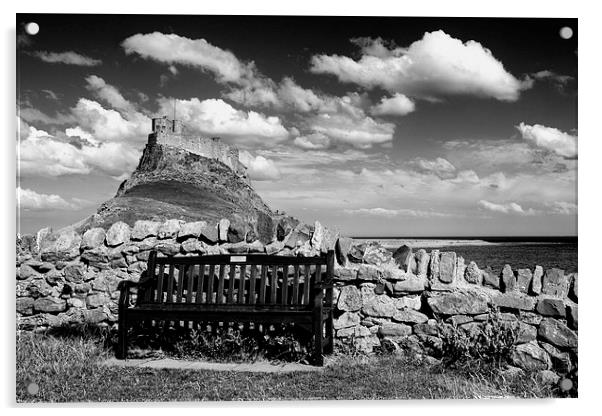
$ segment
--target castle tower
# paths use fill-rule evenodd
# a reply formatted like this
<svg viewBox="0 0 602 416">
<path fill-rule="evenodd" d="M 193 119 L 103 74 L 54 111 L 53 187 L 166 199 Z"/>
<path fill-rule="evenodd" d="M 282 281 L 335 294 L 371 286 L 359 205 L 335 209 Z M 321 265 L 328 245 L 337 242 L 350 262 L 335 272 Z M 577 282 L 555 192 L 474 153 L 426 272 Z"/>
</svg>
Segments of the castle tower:
<svg viewBox="0 0 602 416">
<path fill-rule="evenodd" d="M 172 132 L 175 134 L 182 134 L 183 125 L 181 120 L 173 120 L 172 123 Z"/>
<path fill-rule="evenodd" d="M 172 130 L 172 124 L 170 120 L 168 120 L 166 116 L 164 116 L 160 118 L 153 118 L 152 121 L 152 132 L 155 133 L 167 133 L 167 132 Z"/>
</svg>

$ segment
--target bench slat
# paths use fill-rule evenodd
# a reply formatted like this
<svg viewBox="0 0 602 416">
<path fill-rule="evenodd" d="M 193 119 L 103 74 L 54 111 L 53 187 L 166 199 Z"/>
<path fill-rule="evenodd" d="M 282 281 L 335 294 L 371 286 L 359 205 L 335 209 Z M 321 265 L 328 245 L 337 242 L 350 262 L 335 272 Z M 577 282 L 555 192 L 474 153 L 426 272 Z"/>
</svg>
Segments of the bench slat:
<svg viewBox="0 0 602 416">
<path fill-rule="evenodd" d="M 250 265 L 250 271 L 249 292 L 248 303 L 251 304 L 255 304 L 256 302 L 256 277 L 257 269 L 256 265 Z"/>
<path fill-rule="evenodd" d="M 169 266 L 168 283 L 167 292 L 166 303 L 173 303 L 173 293 L 174 273 L 174 264 L 170 264 Z"/>
<path fill-rule="evenodd" d="M 213 303 L 214 282 L 215 266 L 213 264 L 209 266 L 208 280 L 207 293 L 206 303 L 210 304 Z"/>
<path fill-rule="evenodd" d="M 326 264 L 326 258 L 318 256 L 312 257 L 298 257 L 258 254 L 246 254 L 243 262 L 248 265 L 252 264 L 259 265 L 265 264 L 276 265 L 313 264 Z M 240 257 L 240 255 L 231 255 L 207 255 L 183 257 L 163 256 L 156 258 L 166 264 L 182 264 L 186 265 L 203 263 L 207 265 L 214 264 L 214 265 L 225 264 L 230 264 L 232 257 Z M 241 262 L 237 262 L 239 265 Z"/>
<path fill-rule="evenodd" d="M 311 265 L 307 264 L 305 265 L 304 266 L 304 290 L 302 302 L 303 305 L 308 305 L 309 303 L 310 292 L 311 280 Z"/>
<path fill-rule="evenodd" d="M 228 266 L 230 267 L 229 275 L 229 284 L 227 296 L 227 302 L 228 304 L 232 304 L 234 299 L 235 279 L 236 273 L 236 264 L 232 264 Z"/>
<path fill-rule="evenodd" d="M 261 267 L 260 289 L 259 294 L 258 303 L 261 304 L 265 304 L 266 291 L 268 266 L 264 264 Z"/>
<path fill-rule="evenodd" d="M 297 263 L 294 267 L 293 289 L 292 296 L 292 300 L 291 304 L 296 305 L 299 303 L 299 266 Z"/>
<path fill-rule="evenodd" d="M 158 263 L 157 268 L 158 266 L 157 281 L 157 295 L 155 301 L 158 303 L 163 303 L 163 289 L 164 275 L 163 277 L 164 271 L 164 264 L 162 263 Z M 148 273 L 151 273 L 150 269 Z"/>
<path fill-rule="evenodd" d="M 184 279 L 187 267 L 181 264 L 178 270 L 177 290 L 176 295 L 176 303 L 181 303 L 182 299 L 184 282 L 185 279 Z"/>
<path fill-rule="evenodd" d="M 224 294 L 225 277 L 226 265 L 221 264 L 223 265 L 218 266 L 220 267 L 219 275 L 218 290 L 216 294 L 216 303 L 218 304 L 222 304 L 224 300 L 223 292 Z"/>
<path fill-rule="evenodd" d="M 270 286 L 270 303 L 272 304 L 276 304 L 277 298 L 277 291 L 278 269 L 278 265 L 273 265 L 272 268 L 272 272 Z"/>
<path fill-rule="evenodd" d="M 239 304 L 244 304 L 245 302 L 245 284 L 246 264 L 241 264 L 240 267 L 240 275 L 239 284 L 238 295 L 238 299 L 237 299 Z"/>
<path fill-rule="evenodd" d="M 194 278 L 195 274 L 194 272 L 196 268 L 195 264 L 190 266 L 189 265 L 188 276 L 187 288 L 186 297 L 186 303 L 192 303 L 193 297 Z M 201 274 L 203 269 L 205 269 L 203 265 L 199 266 L 199 273 Z M 201 281 L 197 283 L 200 285 Z M 200 289 L 199 288 L 197 285 L 197 289 Z M 199 291 L 197 290 L 197 294 Z"/>
<path fill-rule="evenodd" d="M 288 285 L 289 287 L 288 276 L 289 266 L 284 264 L 283 269 L 283 276 L 282 281 L 281 296 L 282 296 L 281 300 L 281 304 L 283 305 L 287 305 L 288 303 Z"/>
</svg>

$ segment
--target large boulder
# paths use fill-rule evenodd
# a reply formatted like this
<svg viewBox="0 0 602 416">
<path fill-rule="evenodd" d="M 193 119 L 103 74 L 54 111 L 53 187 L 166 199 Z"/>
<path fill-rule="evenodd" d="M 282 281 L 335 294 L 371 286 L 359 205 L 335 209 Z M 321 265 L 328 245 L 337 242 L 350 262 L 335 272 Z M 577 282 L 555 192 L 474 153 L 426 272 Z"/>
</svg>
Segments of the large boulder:
<svg viewBox="0 0 602 416">
<path fill-rule="evenodd" d="M 482 282 L 483 286 L 487 286 L 495 289 L 499 289 L 500 287 L 500 279 L 499 275 L 494 272 L 491 267 L 488 267 L 483 270 L 482 271 Z"/>
<path fill-rule="evenodd" d="M 246 234 L 249 228 L 247 223 L 240 215 L 236 214 L 231 218 L 227 233 L 227 241 L 231 243 L 237 243 L 245 241 Z"/>
<path fill-rule="evenodd" d="M 395 294 L 418 293 L 424 291 L 428 283 L 426 277 L 420 277 L 412 275 L 408 275 L 408 277 L 404 280 L 394 282 L 393 289 Z"/>
<path fill-rule="evenodd" d="M 218 226 L 214 224 L 208 224 L 202 229 L 201 234 L 201 239 L 210 244 L 215 244 L 218 242 L 219 238 Z"/>
<path fill-rule="evenodd" d="M 510 265 L 506 264 L 503 269 L 501 275 L 501 289 L 505 292 L 511 292 L 517 290 L 517 281 L 513 271 Z"/>
<path fill-rule="evenodd" d="M 577 334 L 570 329 L 563 323 L 553 318 L 544 318 L 539 325 L 538 336 L 542 339 L 562 349 L 573 349 L 577 348 L 578 342 Z"/>
<path fill-rule="evenodd" d="M 83 234 L 81 243 L 80 248 L 83 250 L 94 249 L 98 247 L 103 245 L 105 240 L 106 234 L 104 229 L 96 227 L 98 228 L 92 228 L 88 230 Z"/>
<path fill-rule="evenodd" d="M 118 221 L 112 225 L 109 229 L 106 234 L 106 242 L 107 246 L 111 247 L 115 247 L 123 244 L 129 242 L 130 238 L 131 230 L 129 225 L 122 221 Z"/>
<path fill-rule="evenodd" d="M 566 317 L 566 307 L 563 301 L 559 299 L 551 298 L 541 298 L 538 302 L 536 307 L 536 311 L 543 316 L 558 317 L 562 318 Z"/>
<path fill-rule="evenodd" d="M 177 219 L 169 219 L 162 223 L 158 230 L 157 235 L 158 239 L 175 239 L 178 235 L 182 223 L 183 222 Z"/>
<path fill-rule="evenodd" d="M 337 303 L 337 309 L 344 311 L 357 311 L 361 309 L 362 305 L 362 299 L 360 290 L 354 286 L 343 286 L 340 290 L 340 292 Z"/>
<path fill-rule="evenodd" d="M 255 224 L 255 233 L 260 242 L 264 244 L 268 244 L 275 240 L 275 230 L 274 221 L 271 216 L 265 213 L 260 211 L 258 212 L 257 221 Z"/>
<path fill-rule="evenodd" d="M 515 347 L 511 354 L 511 360 L 512 364 L 527 371 L 546 370 L 551 368 L 551 361 L 548 353 L 535 342 L 529 342 L 531 343 L 520 344 Z"/>
<path fill-rule="evenodd" d="M 278 241 L 284 241 L 287 236 L 299 225 L 299 221 L 293 217 L 283 216 L 279 221 L 276 227 L 276 237 Z"/>
<path fill-rule="evenodd" d="M 412 334 L 412 327 L 401 323 L 385 322 L 379 327 L 378 332 L 380 336 L 385 337 L 397 338 L 398 337 L 406 337 Z"/>
<path fill-rule="evenodd" d="M 493 306 L 511 309 L 530 311 L 534 310 L 535 306 L 535 299 L 527 295 L 523 294 L 519 292 L 514 292 L 506 293 L 496 292 L 491 295 L 491 301 Z"/>
<path fill-rule="evenodd" d="M 426 278 L 428 273 L 428 267 L 430 259 L 429 255 L 425 249 L 420 249 L 415 253 L 416 269 L 416 275 L 420 277 Z"/>
<path fill-rule="evenodd" d="M 161 226 L 161 223 L 156 221 L 141 220 L 137 220 L 134 224 L 131 235 L 131 239 L 137 241 L 143 240 L 148 237 L 156 237 Z"/>
<path fill-rule="evenodd" d="M 564 270 L 556 268 L 546 270 L 542 280 L 542 293 L 560 298 L 565 298 L 568 294 L 568 281 L 567 276 L 564 275 Z"/>
<path fill-rule="evenodd" d="M 460 290 L 452 292 L 434 292 L 426 299 L 429 306 L 434 313 L 445 315 L 454 315 L 458 314 L 471 315 L 481 314 L 488 311 L 488 297 L 482 293 L 475 291 Z"/>
<path fill-rule="evenodd" d="M 538 295 L 541 293 L 542 287 L 543 268 L 541 266 L 537 265 L 536 266 L 533 273 L 531 285 L 531 293 Z"/>
<path fill-rule="evenodd" d="M 572 276 L 569 294 L 570 298 L 576 302 L 578 302 L 578 273 L 574 273 Z"/>
<path fill-rule="evenodd" d="M 533 275 L 530 269 L 523 268 L 517 270 L 517 286 L 519 291 L 524 293 L 528 293 Z"/>
<path fill-rule="evenodd" d="M 397 309 L 394 300 L 386 295 L 378 295 L 369 298 L 368 301 L 363 303 L 362 313 L 369 316 L 378 317 L 393 317 L 397 313 Z"/>
<path fill-rule="evenodd" d="M 65 230 L 57 232 L 58 233 L 48 235 L 43 239 L 40 251 L 42 260 L 50 262 L 65 261 L 69 261 L 75 259 L 80 253 L 81 237 L 75 230 Z"/>
<path fill-rule="evenodd" d="M 428 321 L 428 317 L 424 314 L 415 310 L 411 309 L 398 310 L 398 311 L 392 318 L 393 321 L 405 323 L 415 324 L 419 324 L 424 323 Z"/>
<path fill-rule="evenodd" d="M 456 252 L 442 252 L 440 257 L 439 266 L 439 280 L 444 283 L 451 283 L 454 281 L 456 273 Z"/>
<path fill-rule="evenodd" d="M 354 327 L 360 324 L 360 318 L 359 314 L 350 312 L 345 312 L 333 321 L 333 325 L 334 329 L 341 329 L 350 327 Z"/>
<path fill-rule="evenodd" d="M 178 233 L 178 239 L 195 238 L 199 238 L 203 230 L 207 225 L 207 221 L 197 221 L 193 222 L 189 222 L 182 224 Z"/>
<path fill-rule="evenodd" d="M 36 299 L 33 305 L 33 308 L 35 311 L 53 313 L 62 312 L 66 310 L 66 300 L 53 297 L 44 297 Z"/>
<path fill-rule="evenodd" d="M 440 260 L 440 254 L 439 250 L 435 250 L 437 249 L 431 251 L 430 257 L 429 270 L 429 279 L 432 281 L 437 281 L 439 280 L 440 268 L 439 264 Z"/>
<path fill-rule="evenodd" d="M 467 282 L 480 285 L 482 280 L 482 273 L 475 262 L 471 261 L 467 267 L 465 271 L 465 273 L 464 277 Z"/>
<path fill-rule="evenodd" d="M 393 253 L 392 258 L 399 264 L 399 268 L 406 271 L 410 271 L 409 269 L 410 261 L 413 255 L 411 247 L 406 245 L 402 245 Z"/>
<path fill-rule="evenodd" d="M 371 244 L 366 247 L 363 256 L 363 261 L 368 264 L 379 266 L 390 261 L 392 257 L 392 253 L 388 250 L 381 246 L 377 244 Z"/>
<path fill-rule="evenodd" d="M 335 253 L 337 262 L 342 266 L 346 266 L 348 262 L 348 255 L 350 250 L 353 245 L 353 239 L 348 237 L 339 237 L 335 245 Z"/>
</svg>

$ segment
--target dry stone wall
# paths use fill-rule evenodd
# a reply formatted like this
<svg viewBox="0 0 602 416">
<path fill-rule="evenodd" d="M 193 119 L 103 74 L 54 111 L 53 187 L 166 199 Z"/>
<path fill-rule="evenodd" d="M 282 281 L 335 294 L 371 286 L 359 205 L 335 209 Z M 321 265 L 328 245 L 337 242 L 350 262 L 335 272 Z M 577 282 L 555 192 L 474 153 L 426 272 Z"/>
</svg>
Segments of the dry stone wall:
<svg viewBox="0 0 602 416">
<path fill-rule="evenodd" d="M 336 251 L 334 300 L 336 308 L 334 325 L 337 344 L 351 345 L 357 350 L 370 353 L 379 348 L 402 351 L 432 359 L 442 358 L 444 338 L 451 332 L 470 334 L 490 331 L 495 323 L 501 321 L 511 326 L 518 336 L 511 355 L 512 364 L 526 370 L 551 371 L 562 375 L 574 370 L 577 364 L 578 302 L 578 273 L 567 275 L 560 269 L 514 269 L 507 264 L 499 276 L 451 252 L 412 250 L 404 245 L 394 253 L 377 244 L 360 243 L 326 228 L 317 222 L 311 227 L 288 216 L 273 223 L 271 241 L 265 245 L 255 237 L 259 234 L 240 221 L 223 219 L 216 224 L 170 220 L 163 222 L 137 221 L 133 227 L 121 222 L 114 223 L 108 230 L 93 227 L 81 235 L 71 230 L 55 232 L 44 228 L 34 236 L 17 237 L 16 298 L 17 323 L 20 330 L 40 330 L 63 325 L 87 323 L 116 327 L 117 315 L 118 283 L 125 279 L 137 281 L 145 270 L 150 251 L 155 248 L 163 256 L 183 256 L 203 254 L 223 254 L 262 253 L 282 255 L 313 256 L 331 249 Z"/>
</svg>

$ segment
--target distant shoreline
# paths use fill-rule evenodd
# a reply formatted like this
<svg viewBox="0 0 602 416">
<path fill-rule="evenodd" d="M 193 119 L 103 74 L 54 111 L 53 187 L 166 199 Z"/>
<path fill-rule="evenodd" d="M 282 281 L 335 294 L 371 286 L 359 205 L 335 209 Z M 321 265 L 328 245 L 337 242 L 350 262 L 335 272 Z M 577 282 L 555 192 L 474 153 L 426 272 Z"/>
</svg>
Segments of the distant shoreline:
<svg viewBox="0 0 602 416">
<path fill-rule="evenodd" d="M 511 244 L 524 244 L 528 245 L 549 244 L 566 244 L 577 243 L 577 237 L 571 237 L 543 238 L 539 237 L 522 239 L 521 237 L 497 237 L 484 239 L 474 238 L 440 238 L 432 237 L 410 238 L 388 237 L 353 237 L 355 240 L 369 242 L 377 242 L 385 248 L 397 248 L 403 245 L 407 245 L 413 248 L 433 248 L 463 246 L 493 246 Z"/>
</svg>

